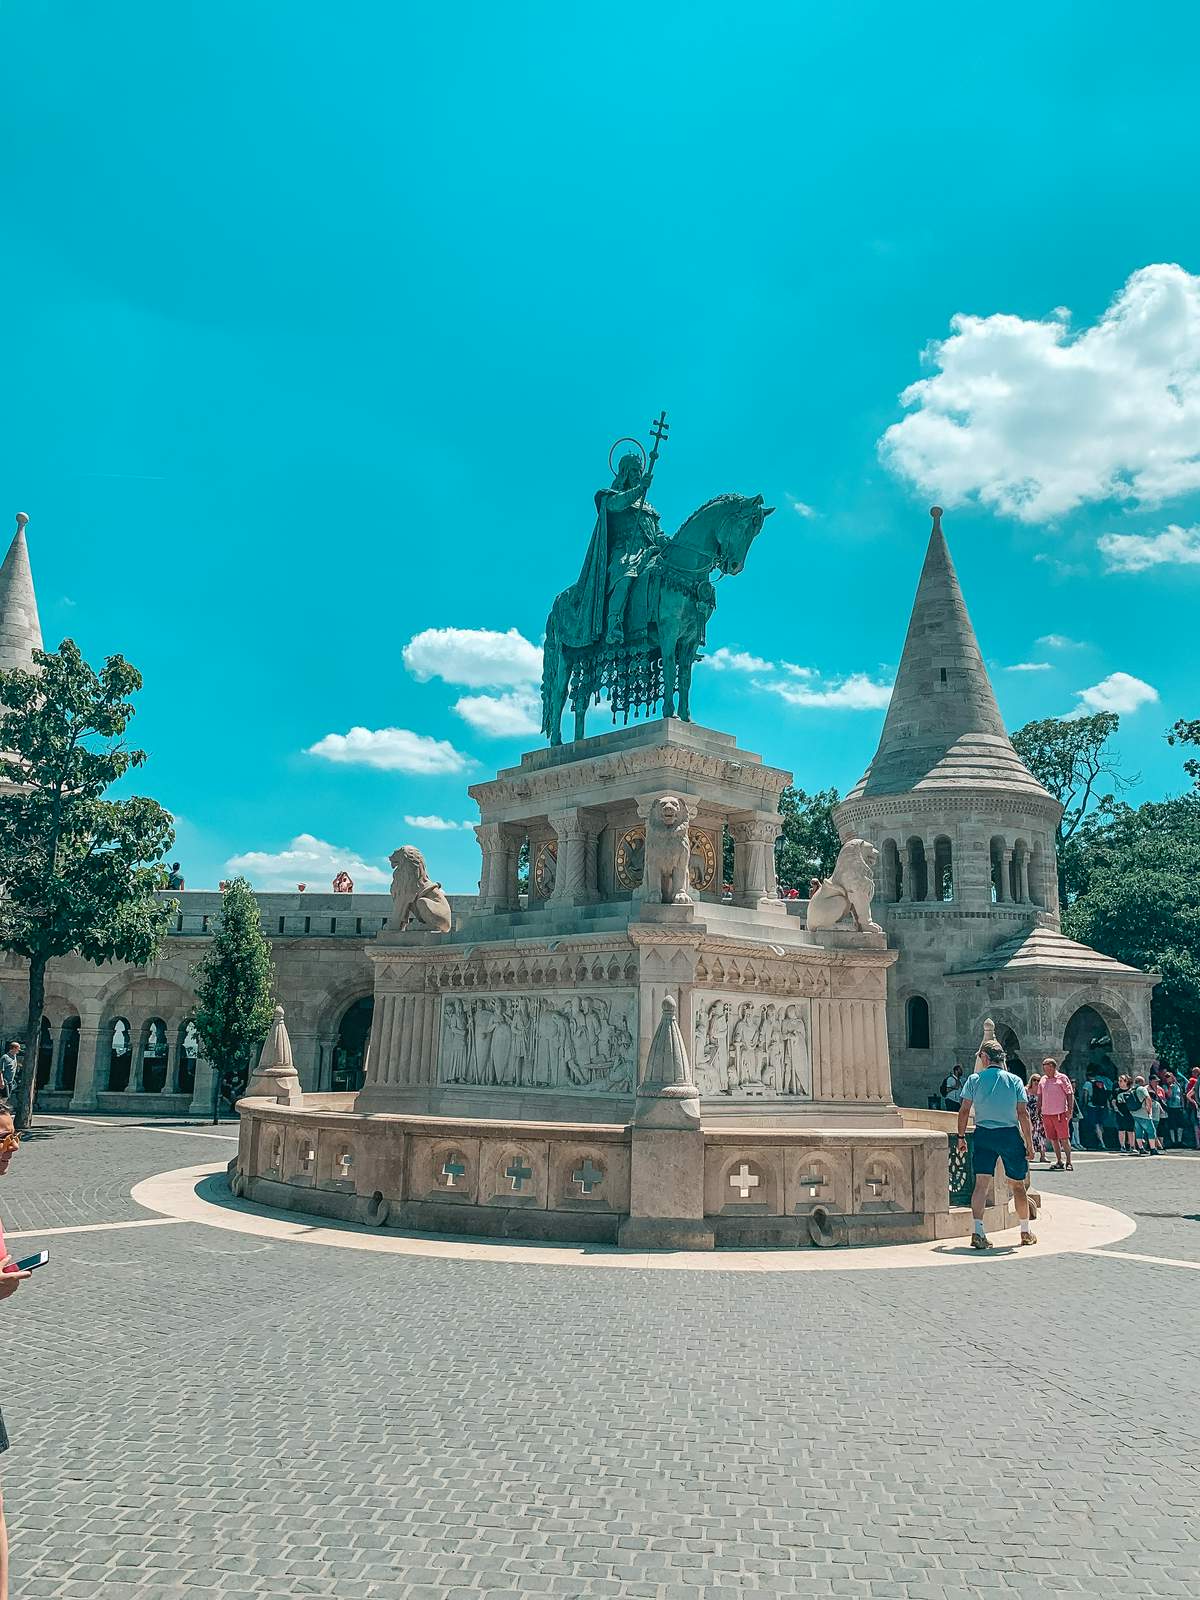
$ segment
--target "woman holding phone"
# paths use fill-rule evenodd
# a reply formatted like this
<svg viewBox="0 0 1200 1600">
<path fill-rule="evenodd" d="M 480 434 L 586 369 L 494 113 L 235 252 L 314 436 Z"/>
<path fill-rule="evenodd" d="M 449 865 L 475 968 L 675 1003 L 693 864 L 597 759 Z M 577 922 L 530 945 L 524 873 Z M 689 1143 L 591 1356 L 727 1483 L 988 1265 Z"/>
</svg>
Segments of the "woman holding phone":
<svg viewBox="0 0 1200 1600">
<path fill-rule="evenodd" d="M 0 1225 L 0 1301 L 5 1301 L 15 1294 L 22 1282 L 30 1277 L 30 1271 L 18 1269 L 8 1252 L 5 1244 L 2 1225 Z M 19 1136 L 15 1131 L 11 1109 L 6 1101 L 0 1100 L 0 1177 L 6 1173 L 19 1145 Z M 0 1494 L 0 1600 L 8 1600 L 8 1544 L 2 1497 Z M 0 1413 L 0 1454 L 7 1450 L 8 1444 L 2 1413 Z"/>
</svg>

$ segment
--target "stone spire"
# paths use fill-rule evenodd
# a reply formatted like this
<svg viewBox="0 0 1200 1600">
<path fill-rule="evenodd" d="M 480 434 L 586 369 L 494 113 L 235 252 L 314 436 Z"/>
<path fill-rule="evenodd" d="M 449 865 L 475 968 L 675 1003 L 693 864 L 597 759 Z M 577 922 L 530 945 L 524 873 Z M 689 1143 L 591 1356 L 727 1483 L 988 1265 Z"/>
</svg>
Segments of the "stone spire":
<svg viewBox="0 0 1200 1600">
<path fill-rule="evenodd" d="M 0 571 L 0 670 L 31 669 L 32 650 L 42 648 L 42 636 L 24 528 L 29 519 L 25 513 L 17 513 L 16 531 Z"/>
<path fill-rule="evenodd" d="M 258 1065 L 250 1076 L 245 1092 L 247 1098 L 272 1098 L 283 1104 L 297 1106 L 304 1102 L 299 1080 L 293 1061 L 291 1044 L 284 1019 L 285 1014 L 282 1006 L 276 1005 L 270 1030 L 263 1045 Z"/>
<path fill-rule="evenodd" d="M 676 1128 L 699 1126 L 700 1096 L 693 1078 L 678 1020 L 677 1003 L 671 996 L 663 998 L 661 1019 L 650 1045 L 645 1066 L 637 1087 L 634 1119 L 639 1125 Z"/>
<path fill-rule="evenodd" d="M 846 800 L 912 792 L 989 788 L 1049 798 L 1019 758 L 1008 739 L 941 527 L 941 507 L 932 507 L 933 526 L 888 712 L 875 758 Z"/>
</svg>

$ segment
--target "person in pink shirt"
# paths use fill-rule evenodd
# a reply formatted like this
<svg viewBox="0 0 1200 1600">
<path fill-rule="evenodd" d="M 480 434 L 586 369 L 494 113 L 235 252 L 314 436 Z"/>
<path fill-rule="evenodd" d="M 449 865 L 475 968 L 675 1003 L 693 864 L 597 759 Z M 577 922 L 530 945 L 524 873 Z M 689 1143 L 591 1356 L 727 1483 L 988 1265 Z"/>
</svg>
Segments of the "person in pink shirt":
<svg viewBox="0 0 1200 1600">
<path fill-rule="evenodd" d="M 1048 1057 L 1043 1062 L 1043 1075 L 1037 1087 L 1037 1099 L 1044 1131 L 1054 1150 L 1056 1163 L 1050 1170 L 1073 1170 L 1070 1141 L 1070 1123 L 1074 1097 L 1072 1080 L 1060 1071 L 1054 1058 Z"/>
</svg>

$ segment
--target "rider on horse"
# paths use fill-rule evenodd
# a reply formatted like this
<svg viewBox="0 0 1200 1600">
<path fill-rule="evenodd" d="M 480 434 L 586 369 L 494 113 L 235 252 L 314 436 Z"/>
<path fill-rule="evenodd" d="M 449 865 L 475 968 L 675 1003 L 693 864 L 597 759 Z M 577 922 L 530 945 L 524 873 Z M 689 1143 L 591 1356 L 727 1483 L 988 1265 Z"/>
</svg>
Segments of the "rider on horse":
<svg viewBox="0 0 1200 1600">
<path fill-rule="evenodd" d="M 645 500 L 653 474 L 653 461 L 644 468 L 638 455 L 630 453 L 620 458 L 612 486 L 595 493 L 597 518 L 579 579 L 572 589 L 568 616 L 564 619 L 563 644 L 582 650 L 600 641 L 618 647 L 626 644 L 625 613 L 629 592 L 635 579 L 645 572 L 666 542 L 660 528 L 658 514 Z"/>
</svg>

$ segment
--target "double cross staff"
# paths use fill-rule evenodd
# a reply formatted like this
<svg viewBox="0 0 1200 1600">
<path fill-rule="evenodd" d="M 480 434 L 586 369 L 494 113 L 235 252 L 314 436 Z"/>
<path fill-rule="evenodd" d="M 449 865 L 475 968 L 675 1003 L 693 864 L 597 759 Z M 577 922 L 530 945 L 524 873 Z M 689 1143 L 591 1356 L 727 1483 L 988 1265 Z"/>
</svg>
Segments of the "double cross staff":
<svg viewBox="0 0 1200 1600">
<path fill-rule="evenodd" d="M 654 441 L 648 463 L 649 470 L 652 472 L 658 457 L 661 443 L 665 440 L 669 432 L 669 426 L 666 421 L 666 414 L 664 409 L 658 418 L 651 425 L 651 431 Z"/>
</svg>

